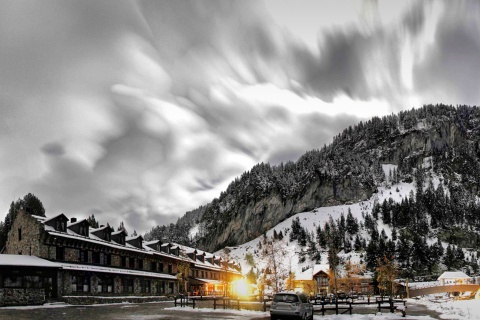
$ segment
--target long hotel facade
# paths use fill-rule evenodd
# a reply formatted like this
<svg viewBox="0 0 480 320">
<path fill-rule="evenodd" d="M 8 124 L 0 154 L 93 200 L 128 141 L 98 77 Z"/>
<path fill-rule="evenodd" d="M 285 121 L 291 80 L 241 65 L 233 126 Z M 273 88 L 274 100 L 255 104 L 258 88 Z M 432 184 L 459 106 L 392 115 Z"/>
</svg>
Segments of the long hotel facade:
<svg viewBox="0 0 480 320">
<path fill-rule="evenodd" d="M 213 254 L 172 243 L 158 240 L 145 242 L 141 236 L 129 237 L 124 230 L 116 231 L 107 224 L 93 229 L 87 220 L 70 219 L 63 213 L 50 218 L 32 215 L 21 209 L 12 225 L 4 252 L 0 257 L 0 306 L 26 304 L 40 304 L 49 299 L 67 300 L 76 297 L 173 296 L 179 293 L 178 273 L 188 265 L 187 290 L 190 294 L 207 295 L 228 293 L 228 282 L 241 277 L 240 267 Z"/>
</svg>

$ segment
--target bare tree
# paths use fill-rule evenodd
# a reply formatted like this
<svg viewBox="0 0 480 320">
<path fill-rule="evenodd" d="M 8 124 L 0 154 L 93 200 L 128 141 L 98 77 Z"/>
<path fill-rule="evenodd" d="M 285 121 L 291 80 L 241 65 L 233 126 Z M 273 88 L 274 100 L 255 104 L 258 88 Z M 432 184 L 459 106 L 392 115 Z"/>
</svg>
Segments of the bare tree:
<svg viewBox="0 0 480 320">
<path fill-rule="evenodd" d="M 190 262 L 189 262 L 186 254 L 185 251 L 180 249 L 180 259 L 177 260 L 177 275 L 176 275 L 179 285 L 179 289 L 180 293 L 186 293 L 188 290 L 188 278 L 190 270 Z"/>
<path fill-rule="evenodd" d="M 270 239 L 266 238 L 261 253 L 261 257 L 264 267 L 264 278 L 266 283 L 270 283 L 273 288 L 273 292 L 279 292 L 283 288 L 285 280 L 289 274 L 289 267 L 285 258 L 287 254 L 286 245 L 283 240 L 275 239 L 274 238 Z"/>
</svg>

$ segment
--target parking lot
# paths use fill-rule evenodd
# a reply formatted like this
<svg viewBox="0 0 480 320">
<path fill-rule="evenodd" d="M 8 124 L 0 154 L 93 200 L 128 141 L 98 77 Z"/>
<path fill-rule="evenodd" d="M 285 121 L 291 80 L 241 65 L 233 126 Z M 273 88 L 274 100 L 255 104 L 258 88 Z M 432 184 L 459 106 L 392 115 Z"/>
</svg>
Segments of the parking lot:
<svg viewBox="0 0 480 320">
<path fill-rule="evenodd" d="M 256 311 L 218 310 L 207 309 L 175 308 L 172 302 L 164 302 L 162 303 L 126 304 L 105 305 L 83 306 L 66 306 L 58 305 L 47 307 L 30 307 L 8 308 L 0 308 L 0 319 L 5 320 L 66 320 L 123 320 L 138 319 L 151 320 L 160 319 L 165 320 L 172 319 L 181 320 L 204 319 L 229 319 L 263 320 L 270 319 L 268 312 L 266 313 Z"/>
</svg>

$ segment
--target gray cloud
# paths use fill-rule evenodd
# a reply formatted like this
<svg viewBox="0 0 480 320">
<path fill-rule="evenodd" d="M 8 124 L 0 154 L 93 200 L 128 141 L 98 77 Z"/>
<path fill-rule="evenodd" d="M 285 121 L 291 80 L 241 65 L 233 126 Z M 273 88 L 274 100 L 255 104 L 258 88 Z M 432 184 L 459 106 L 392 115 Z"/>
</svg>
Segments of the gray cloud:
<svg viewBox="0 0 480 320">
<path fill-rule="evenodd" d="M 116 226 L 123 220 L 129 231 L 143 232 L 158 224 L 174 222 L 179 215 L 211 200 L 234 178 L 258 162 L 278 163 L 296 159 L 307 150 L 321 147 L 344 128 L 365 118 L 366 102 L 386 104 L 384 113 L 409 107 L 410 96 L 427 103 L 438 92 L 452 89 L 457 99 L 467 102 L 476 100 L 475 77 L 478 72 L 478 20 L 474 15 L 464 21 L 458 18 L 477 9 L 469 2 L 435 16 L 430 15 L 430 2 L 415 5 L 396 26 L 378 26 L 366 32 L 353 26 L 332 30 L 322 37 L 318 54 L 274 24 L 260 2 L 256 1 L 148 1 L 13 1 L 0 3 L 0 75 L 0 124 L 0 163 L 2 167 L 0 202 L 7 211 L 10 200 L 32 191 L 43 201 L 49 215 L 64 212 L 70 216 L 85 217 L 93 213 L 102 222 Z M 411 53 L 411 86 L 403 80 L 404 52 Z M 433 25 L 436 29 L 433 43 L 423 46 L 426 30 Z M 345 104 L 355 105 L 358 110 L 349 109 Z M 338 94 L 351 98 L 338 100 Z"/>
</svg>

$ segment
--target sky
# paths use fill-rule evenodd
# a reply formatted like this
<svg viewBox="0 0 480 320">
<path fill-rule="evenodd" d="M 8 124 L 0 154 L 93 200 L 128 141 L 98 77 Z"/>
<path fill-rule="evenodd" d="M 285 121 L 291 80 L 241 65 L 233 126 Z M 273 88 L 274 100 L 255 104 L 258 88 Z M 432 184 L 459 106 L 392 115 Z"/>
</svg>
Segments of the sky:
<svg viewBox="0 0 480 320">
<path fill-rule="evenodd" d="M 48 217 L 63 213 L 70 217 L 85 218 L 92 214 L 102 223 L 117 227 L 122 220 L 129 231 L 143 233 L 155 226 L 174 222 L 186 212 L 211 201 L 235 178 L 259 162 L 279 163 L 297 159 L 308 150 L 320 148 L 345 128 L 375 116 L 382 116 L 430 103 L 465 104 L 475 105 L 479 99 L 480 49 L 480 3 L 471 1 L 253 0 L 139 1 L 101 0 L 67 1 L 3 0 L 0 4 L 0 219 L 8 212 L 10 202 L 32 192 L 43 202 Z"/>
</svg>

